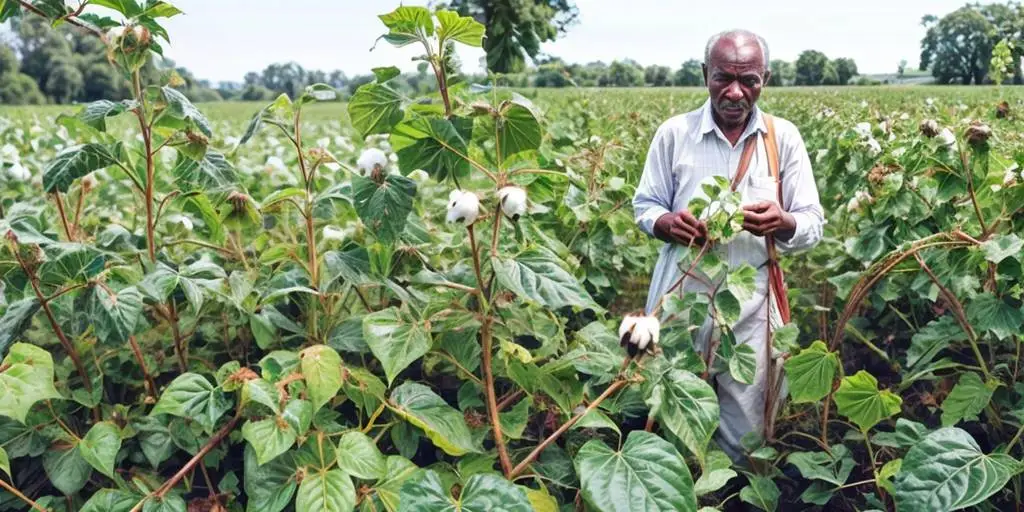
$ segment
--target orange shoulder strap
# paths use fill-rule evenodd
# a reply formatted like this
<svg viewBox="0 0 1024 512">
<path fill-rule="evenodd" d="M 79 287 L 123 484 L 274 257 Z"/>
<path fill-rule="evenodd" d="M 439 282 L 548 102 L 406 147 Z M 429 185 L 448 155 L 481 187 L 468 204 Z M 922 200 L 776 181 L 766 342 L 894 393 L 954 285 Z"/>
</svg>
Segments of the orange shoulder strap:
<svg viewBox="0 0 1024 512">
<path fill-rule="evenodd" d="M 779 205 L 784 207 L 782 192 L 782 186 L 779 167 L 779 158 L 778 149 L 774 126 L 774 119 L 770 114 L 762 114 L 765 123 L 767 132 L 766 137 L 766 151 L 770 174 L 776 182 L 778 189 L 778 197 Z"/>
</svg>

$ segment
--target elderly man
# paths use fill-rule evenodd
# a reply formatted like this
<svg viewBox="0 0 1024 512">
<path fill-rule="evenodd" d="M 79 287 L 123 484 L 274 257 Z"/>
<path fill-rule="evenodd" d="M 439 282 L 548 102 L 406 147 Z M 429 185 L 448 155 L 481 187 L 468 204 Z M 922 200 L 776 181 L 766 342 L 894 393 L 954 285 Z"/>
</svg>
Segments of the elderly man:
<svg viewBox="0 0 1024 512">
<path fill-rule="evenodd" d="M 770 76 L 768 48 L 762 38 L 748 31 L 734 30 L 714 35 L 706 45 L 703 72 L 710 98 L 696 110 L 670 118 L 658 128 L 650 147 L 643 173 L 633 200 L 637 224 L 644 232 L 665 242 L 653 274 L 646 308 L 649 315 L 682 272 L 678 263 L 687 246 L 701 246 L 707 233 L 705 224 L 686 209 L 700 182 L 710 176 L 726 176 L 743 198 L 744 232 L 727 244 L 714 247 L 732 269 L 748 263 L 758 270 L 754 296 L 742 305 L 740 319 L 732 327 L 737 344 L 750 344 L 757 355 L 757 369 L 751 386 L 736 381 L 726 372 L 714 376 L 712 384 L 717 389 L 720 405 L 719 445 L 736 461 L 742 458 L 740 439 L 749 432 L 762 432 L 765 418 L 765 396 L 770 348 L 767 331 L 772 310 L 776 313 L 771 325 L 778 326 L 778 308 L 769 307 L 770 242 L 782 253 L 810 248 L 822 238 L 823 215 L 809 157 L 798 129 L 791 123 L 779 118 L 770 118 L 755 105 Z M 693 342 L 698 351 L 707 351 L 713 332 L 710 318 L 697 332 Z M 688 278 L 683 286 L 685 291 L 708 292 L 704 283 Z M 766 146 L 770 130 L 776 143 L 777 154 Z M 778 163 L 770 168 L 769 159 Z"/>
</svg>

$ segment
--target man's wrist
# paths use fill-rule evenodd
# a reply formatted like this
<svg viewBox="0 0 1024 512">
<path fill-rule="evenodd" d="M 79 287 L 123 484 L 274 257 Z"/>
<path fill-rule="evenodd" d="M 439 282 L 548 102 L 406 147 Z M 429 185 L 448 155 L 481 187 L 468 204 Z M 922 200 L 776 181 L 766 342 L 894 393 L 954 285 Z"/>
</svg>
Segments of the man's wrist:
<svg viewBox="0 0 1024 512">
<path fill-rule="evenodd" d="M 783 226 L 775 232 L 775 238 L 784 242 L 788 241 L 796 234 L 797 224 L 796 217 L 786 211 L 782 211 L 782 220 Z"/>
</svg>

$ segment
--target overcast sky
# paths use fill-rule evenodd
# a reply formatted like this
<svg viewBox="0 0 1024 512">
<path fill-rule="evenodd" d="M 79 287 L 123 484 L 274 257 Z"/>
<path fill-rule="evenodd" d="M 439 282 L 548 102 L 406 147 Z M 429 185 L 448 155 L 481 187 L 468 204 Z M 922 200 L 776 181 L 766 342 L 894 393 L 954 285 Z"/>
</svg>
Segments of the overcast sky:
<svg viewBox="0 0 1024 512">
<path fill-rule="evenodd" d="M 677 68 L 687 58 L 701 58 L 706 40 L 713 32 L 736 27 L 751 29 L 767 38 L 772 58 L 794 60 L 803 49 L 818 49 L 830 57 L 853 57 L 862 73 L 895 73 L 900 60 L 906 58 L 912 68 L 918 67 L 923 29 L 919 23 L 923 14 L 945 14 L 963 5 L 966 0 L 858 0 L 847 2 L 826 2 L 819 0 L 740 0 L 709 2 L 674 0 L 575 0 L 580 12 L 579 21 L 563 37 L 542 47 L 546 53 L 574 62 L 633 58 L 643 65 L 660 64 Z M 261 70 L 272 62 L 296 61 L 304 67 L 325 70 L 341 69 L 350 75 L 366 73 L 374 66 L 396 65 L 405 70 L 415 69 L 413 47 L 397 50 L 382 41 L 373 52 L 368 51 L 384 28 L 375 15 L 390 11 L 400 3 L 396 0 L 169 0 L 186 13 L 166 22 L 172 43 L 166 54 L 204 79 L 240 81 L 246 72 Z M 481 50 L 460 52 L 466 71 L 478 71 Z M 406 5 L 426 5 L 428 1 L 404 0 Z"/>
</svg>

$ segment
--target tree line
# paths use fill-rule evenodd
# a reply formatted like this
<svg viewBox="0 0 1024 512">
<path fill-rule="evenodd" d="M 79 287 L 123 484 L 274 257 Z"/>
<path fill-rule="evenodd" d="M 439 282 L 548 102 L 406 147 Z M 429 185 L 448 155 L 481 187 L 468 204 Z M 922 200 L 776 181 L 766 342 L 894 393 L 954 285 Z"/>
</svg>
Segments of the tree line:
<svg viewBox="0 0 1024 512">
<path fill-rule="evenodd" d="M 920 70 L 930 70 L 937 83 L 981 84 L 999 82 L 1009 78 L 1015 84 L 1024 83 L 1024 75 L 1021 68 L 1021 59 L 1024 55 L 1024 7 L 1018 1 L 1010 1 L 1004 4 L 998 3 L 983 5 L 977 3 L 969 4 L 943 16 L 927 15 L 922 18 L 922 25 L 928 28 L 922 43 Z M 1001 44 L 1009 52 L 1005 68 L 993 61 L 994 51 Z M 1000 60 L 1000 54 L 996 52 L 996 61 Z"/>
</svg>

